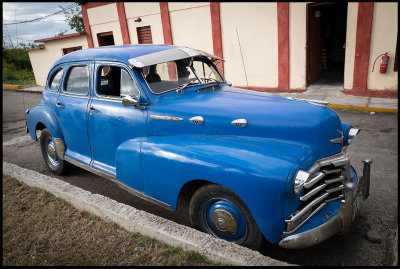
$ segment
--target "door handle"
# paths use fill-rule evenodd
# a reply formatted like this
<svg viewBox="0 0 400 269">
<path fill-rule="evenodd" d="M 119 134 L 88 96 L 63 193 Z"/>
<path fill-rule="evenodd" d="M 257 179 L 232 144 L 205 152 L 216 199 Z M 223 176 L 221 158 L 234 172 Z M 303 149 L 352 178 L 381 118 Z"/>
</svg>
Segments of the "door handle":
<svg viewBox="0 0 400 269">
<path fill-rule="evenodd" d="M 62 109 L 64 109 L 64 105 L 62 105 L 59 101 L 58 103 L 57 101 L 56 106 Z"/>
<path fill-rule="evenodd" d="M 101 113 L 101 112 L 93 107 L 90 107 L 89 109 L 90 113 Z"/>
</svg>

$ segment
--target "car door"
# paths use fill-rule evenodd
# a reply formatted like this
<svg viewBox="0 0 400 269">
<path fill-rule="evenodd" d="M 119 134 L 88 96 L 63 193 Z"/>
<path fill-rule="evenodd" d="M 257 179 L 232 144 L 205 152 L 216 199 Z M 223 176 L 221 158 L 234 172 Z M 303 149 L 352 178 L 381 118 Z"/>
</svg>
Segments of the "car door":
<svg viewBox="0 0 400 269">
<path fill-rule="evenodd" d="M 146 126 L 147 110 L 142 106 L 123 106 L 121 94 L 134 96 L 138 101 L 141 98 L 139 89 L 136 82 L 132 71 L 128 66 L 116 63 L 100 62 L 95 62 L 95 85 L 92 92 L 92 97 L 89 104 L 88 131 L 90 142 L 92 149 L 92 166 L 113 175 L 116 175 L 116 149 L 123 143 L 131 139 L 135 139 L 146 136 Z M 140 167 L 140 156 L 134 155 L 137 157 L 124 159 L 122 165 L 132 167 L 131 172 L 129 176 L 125 176 L 122 181 L 129 186 L 142 192 L 143 186 L 141 179 L 141 172 L 134 168 Z"/>
<path fill-rule="evenodd" d="M 91 160 L 91 152 L 87 132 L 87 110 L 90 94 L 91 78 L 90 74 L 94 63 L 86 62 L 81 63 L 75 63 L 66 67 L 66 74 L 62 84 L 61 90 L 56 102 L 54 109 L 63 135 L 66 148 L 65 155 L 85 164 L 89 165 Z"/>
</svg>

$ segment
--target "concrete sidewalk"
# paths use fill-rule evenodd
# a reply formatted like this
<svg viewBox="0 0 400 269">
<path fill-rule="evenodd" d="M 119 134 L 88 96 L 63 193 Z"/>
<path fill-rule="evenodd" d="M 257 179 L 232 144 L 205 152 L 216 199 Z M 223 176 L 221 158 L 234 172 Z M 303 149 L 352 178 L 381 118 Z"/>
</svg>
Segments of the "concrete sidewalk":
<svg viewBox="0 0 400 269">
<path fill-rule="evenodd" d="M 329 103 L 328 107 L 334 108 L 349 109 L 353 109 L 365 111 L 369 111 L 389 113 L 398 113 L 398 98 L 381 98 L 347 95 L 343 93 L 343 88 L 341 85 L 335 86 L 331 86 L 314 84 L 308 87 L 307 91 L 299 93 L 278 92 L 274 92 L 271 94 L 276 94 L 281 96 L 302 99 L 310 99 L 314 100 L 325 101 Z M 40 93 L 44 90 L 44 86 L 35 86 L 14 91 L 18 91 Z"/>
</svg>

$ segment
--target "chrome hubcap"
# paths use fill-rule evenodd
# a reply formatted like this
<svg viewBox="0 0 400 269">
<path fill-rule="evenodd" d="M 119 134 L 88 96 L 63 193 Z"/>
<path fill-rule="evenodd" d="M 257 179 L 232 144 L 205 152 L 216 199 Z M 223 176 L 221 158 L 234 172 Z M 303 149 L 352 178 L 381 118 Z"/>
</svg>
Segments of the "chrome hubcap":
<svg viewBox="0 0 400 269">
<path fill-rule="evenodd" d="M 242 213 L 234 204 L 229 201 L 222 198 L 213 198 L 203 203 L 201 211 L 202 219 L 203 226 L 208 233 L 216 237 L 224 239 L 228 241 L 233 242 L 240 244 L 246 240 L 248 235 L 248 226 L 247 222 Z"/>
<path fill-rule="evenodd" d="M 48 158 L 52 165 L 57 166 L 59 164 L 58 160 L 59 160 L 57 155 L 55 145 L 53 141 L 52 140 L 48 140 L 47 148 L 47 152 Z"/>
<path fill-rule="evenodd" d="M 210 217 L 210 221 L 212 226 L 217 233 L 225 237 L 230 237 L 234 235 L 237 231 L 237 222 L 234 216 L 228 211 L 224 209 L 216 209 L 211 213 Z"/>
</svg>

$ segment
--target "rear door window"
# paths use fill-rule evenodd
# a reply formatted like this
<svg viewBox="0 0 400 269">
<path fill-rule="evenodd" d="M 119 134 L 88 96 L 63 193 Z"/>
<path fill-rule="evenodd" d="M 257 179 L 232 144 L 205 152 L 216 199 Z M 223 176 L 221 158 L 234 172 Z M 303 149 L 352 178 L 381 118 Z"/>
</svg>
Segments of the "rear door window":
<svg viewBox="0 0 400 269">
<path fill-rule="evenodd" d="M 80 94 L 84 95 L 88 94 L 89 90 L 89 70 L 88 66 L 75 66 L 70 69 L 65 86 L 65 92 Z"/>
</svg>

